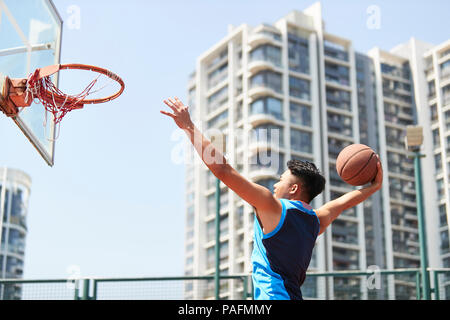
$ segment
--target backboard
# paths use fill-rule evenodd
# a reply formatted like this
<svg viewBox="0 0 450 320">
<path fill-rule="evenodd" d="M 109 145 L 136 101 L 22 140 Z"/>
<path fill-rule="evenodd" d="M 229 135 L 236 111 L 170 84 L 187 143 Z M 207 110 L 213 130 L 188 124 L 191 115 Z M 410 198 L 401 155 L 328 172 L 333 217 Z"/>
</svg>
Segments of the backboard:
<svg viewBox="0 0 450 320">
<path fill-rule="evenodd" d="M 62 30 L 62 21 L 52 1 L 48 0 L 0 0 L 0 73 L 11 78 L 27 78 L 35 69 L 60 63 L 60 53 Z M 55 127 L 51 113 L 46 115 L 45 108 L 33 102 L 31 106 L 22 109 L 17 117 L 12 119 L 44 159 L 51 167 L 54 163 L 55 133 Z M 53 82 L 57 85 L 59 79 L 53 78 Z"/>
</svg>

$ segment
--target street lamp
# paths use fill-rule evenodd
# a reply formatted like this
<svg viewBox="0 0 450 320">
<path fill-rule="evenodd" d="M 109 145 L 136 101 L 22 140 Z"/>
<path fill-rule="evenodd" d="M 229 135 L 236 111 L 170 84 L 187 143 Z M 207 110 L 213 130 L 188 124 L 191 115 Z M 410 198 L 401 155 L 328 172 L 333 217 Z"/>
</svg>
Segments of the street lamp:
<svg viewBox="0 0 450 320">
<path fill-rule="evenodd" d="M 215 299 L 218 300 L 220 299 L 220 209 L 220 195 L 221 197 L 220 185 L 221 181 L 216 177 L 216 184 L 215 199 L 216 205 L 215 228 L 215 278 L 214 276 L 215 284 Z M 219 150 L 224 155 L 226 151 L 226 144 L 225 137 L 223 133 L 216 133 L 211 136 L 211 142 L 217 150 Z"/>
<path fill-rule="evenodd" d="M 428 257 L 426 239 L 425 218 L 423 204 L 422 183 L 420 158 L 425 157 L 420 151 L 421 146 L 423 143 L 423 128 L 420 126 L 407 126 L 405 141 L 406 149 L 413 154 L 407 157 L 414 158 L 415 182 L 416 196 L 418 223 L 419 235 L 421 270 L 422 277 L 423 299 L 426 300 L 430 300 L 431 298 L 430 282 L 429 275 L 427 271 L 428 265 Z"/>
</svg>

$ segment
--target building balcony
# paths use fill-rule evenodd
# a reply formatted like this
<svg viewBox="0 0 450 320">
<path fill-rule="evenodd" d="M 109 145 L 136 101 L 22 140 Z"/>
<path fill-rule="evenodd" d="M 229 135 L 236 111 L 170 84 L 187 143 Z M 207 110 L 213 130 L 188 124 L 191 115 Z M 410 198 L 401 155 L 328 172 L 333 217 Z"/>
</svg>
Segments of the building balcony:
<svg viewBox="0 0 450 320">
<path fill-rule="evenodd" d="M 408 81 L 410 80 L 410 72 L 401 68 L 382 64 L 381 69 L 383 77 L 384 76 L 388 76 L 393 78 L 397 80 Z"/>
<path fill-rule="evenodd" d="M 282 66 L 276 64 L 271 61 L 259 59 L 258 60 L 254 60 L 248 63 L 248 70 L 252 76 L 253 75 L 264 70 L 271 70 L 279 72 L 283 71 L 279 68 Z"/>
<path fill-rule="evenodd" d="M 255 100 L 258 98 L 266 96 L 273 96 L 278 98 L 283 99 L 281 92 L 277 92 L 273 89 L 262 85 L 257 85 L 252 87 L 248 90 L 248 94 L 251 99 Z"/>
<path fill-rule="evenodd" d="M 259 151 L 270 150 L 274 151 L 275 152 L 285 152 L 283 148 L 283 145 L 281 145 L 276 141 L 271 141 L 269 138 L 266 142 L 266 140 L 261 140 L 259 141 L 251 139 L 251 141 L 249 141 L 248 149 L 251 154 L 254 154 Z"/>
<path fill-rule="evenodd" d="M 348 52 L 341 49 L 334 48 L 330 46 L 326 45 L 324 47 L 324 53 L 325 57 L 329 57 L 340 61 L 349 62 L 349 56 Z"/>
<path fill-rule="evenodd" d="M 332 78 L 330 77 L 326 77 L 326 85 L 332 87 L 336 89 L 342 90 L 351 91 L 351 89 L 349 81 L 345 80 Z"/>
<path fill-rule="evenodd" d="M 412 260 L 416 261 L 420 259 L 419 255 L 412 254 L 408 253 L 394 251 L 393 254 L 394 257 L 405 259 Z"/>
<path fill-rule="evenodd" d="M 270 114 L 258 113 L 260 114 L 253 114 L 248 117 L 249 121 L 252 126 L 255 127 L 262 124 L 267 123 L 273 123 L 282 126 L 284 125 L 284 122 L 280 119 L 278 119 L 274 116 Z"/>
<path fill-rule="evenodd" d="M 250 168 L 249 173 L 249 178 L 253 181 L 269 178 L 275 178 L 279 176 L 279 170 L 276 168 L 257 167 L 259 168 L 252 167 L 254 168 Z"/>
<path fill-rule="evenodd" d="M 278 46 L 282 46 L 281 37 L 274 34 L 267 32 L 259 32 L 257 33 L 251 34 L 248 39 L 248 44 L 249 44 L 251 48 L 255 48 L 261 45 L 266 44 L 270 44 Z"/>
</svg>

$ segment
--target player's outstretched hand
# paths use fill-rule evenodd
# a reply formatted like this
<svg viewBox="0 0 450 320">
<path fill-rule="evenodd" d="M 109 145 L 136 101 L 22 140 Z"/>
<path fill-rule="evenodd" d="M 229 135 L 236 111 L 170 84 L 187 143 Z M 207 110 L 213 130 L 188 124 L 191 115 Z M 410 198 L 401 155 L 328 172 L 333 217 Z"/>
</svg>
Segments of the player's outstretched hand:
<svg viewBox="0 0 450 320">
<path fill-rule="evenodd" d="M 177 97 L 173 98 L 175 99 L 169 98 L 163 102 L 172 109 L 173 113 L 168 112 L 161 110 L 160 112 L 165 115 L 173 118 L 178 127 L 182 129 L 188 129 L 193 128 L 193 123 L 192 123 L 188 109 L 188 107 L 183 104 Z"/>
<path fill-rule="evenodd" d="M 383 172 L 380 159 L 378 155 L 377 154 L 378 159 L 377 166 L 377 174 L 371 185 L 377 189 L 377 190 L 381 189 L 383 180 Z"/>
</svg>

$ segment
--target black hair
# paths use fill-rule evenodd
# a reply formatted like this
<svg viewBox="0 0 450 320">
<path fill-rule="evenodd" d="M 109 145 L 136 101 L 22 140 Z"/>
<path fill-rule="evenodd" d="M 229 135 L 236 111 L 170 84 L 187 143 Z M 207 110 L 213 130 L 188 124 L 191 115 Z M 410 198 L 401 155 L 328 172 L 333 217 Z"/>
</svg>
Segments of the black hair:
<svg viewBox="0 0 450 320">
<path fill-rule="evenodd" d="M 297 160 L 291 160 L 286 163 L 288 168 L 294 176 L 298 177 L 301 182 L 303 187 L 309 198 L 307 202 L 311 202 L 316 196 L 323 192 L 325 185 L 326 181 L 317 168 L 313 163 L 307 161 Z"/>
</svg>

